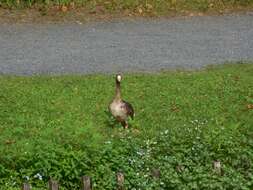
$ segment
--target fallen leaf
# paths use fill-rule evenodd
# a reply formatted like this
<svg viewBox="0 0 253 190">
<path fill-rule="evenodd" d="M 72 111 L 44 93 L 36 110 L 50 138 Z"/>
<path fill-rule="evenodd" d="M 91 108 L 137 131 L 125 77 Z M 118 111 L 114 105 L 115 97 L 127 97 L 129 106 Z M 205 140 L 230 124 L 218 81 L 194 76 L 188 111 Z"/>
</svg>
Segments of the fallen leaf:
<svg viewBox="0 0 253 190">
<path fill-rule="evenodd" d="M 253 109 L 253 104 L 248 104 L 247 107 L 249 109 Z"/>
<path fill-rule="evenodd" d="M 58 5 L 57 5 L 53 7 L 55 10 L 60 10 L 62 8 Z"/>
<path fill-rule="evenodd" d="M 15 140 L 7 140 L 6 139 L 5 144 L 12 144 L 16 142 Z"/>
<path fill-rule="evenodd" d="M 69 7 L 72 9 L 76 8 L 75 7 L 75 3 L 74 2 L 70 2 Z"/>
<path fill-rule="evenodd" d="M 152 5 L 147 3 L 146 6 L 147 9 L 149 10 L 153 9 L 153 6 Z"/>
<path fill-rule="evenodd" d="M 177 167 L 176 165 L 176 170 L 179 172 L 183 172 L 185 168 L 184 167 L 183 165 L 178 165 Z"/>
<path fill-rule="evenodd" d="M 171 107 L 171 111 L 173 112 L 177 112 L 181 110 L 176 106 L 175 105 Z"/>
<path fill-rule="evenodd" d="M 240 77 L 238 76 L 234 76 L 234 80 L 237 81 L 241 80 L 240 79 Z"/>
<path fill-rule="evenodd" d="M 143 12 L 144 11 L 140 8 L 138 8 L 138 11 L 141 15 Z"/>
<path fill-rule="evenodd" d="M 94 9 L 93 9 L 88 12 L 91 14 L 96 14 L 96 10 Z"/>
<path fill-rule="evenodd" d="M 65 12 L 69 9 L 64 5 L 62 5 L 61 10 L 63 12 Z"/>
</svg>

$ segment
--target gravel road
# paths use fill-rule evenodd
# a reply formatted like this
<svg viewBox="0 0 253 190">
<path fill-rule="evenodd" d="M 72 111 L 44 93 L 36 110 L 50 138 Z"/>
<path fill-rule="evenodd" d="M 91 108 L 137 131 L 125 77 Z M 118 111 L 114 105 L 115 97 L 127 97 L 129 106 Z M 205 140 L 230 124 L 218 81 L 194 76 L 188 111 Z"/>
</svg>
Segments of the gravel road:
<svg viewBox="0 0 253 190">
<path fill-rule="evenodd" d="M 77 23 L 71 24 L 0 24 L 0 74 L 30 75 L 41 74 L 98 73 L 126 72 L 157 71 L 164 69 L 174 69 L 178 68 L 191 69 L 200 68 L 209 64 L 220 64 L 226 61 L 249 60 L 253 60 L 253 12 L 248 12 L 222 16 L 208 16 L 184 18 L 156 19 L 115 20 L 108 22 L 99 22 L 82 25 Z"/>
</svg>

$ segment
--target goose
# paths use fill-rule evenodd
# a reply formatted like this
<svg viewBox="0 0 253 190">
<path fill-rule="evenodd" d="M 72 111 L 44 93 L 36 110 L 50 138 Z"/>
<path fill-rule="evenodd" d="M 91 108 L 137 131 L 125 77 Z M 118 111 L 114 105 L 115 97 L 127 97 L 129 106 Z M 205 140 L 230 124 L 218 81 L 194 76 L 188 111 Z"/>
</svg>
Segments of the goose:
<svg viewBox="0 0 253 190">
<path fill-rule="evenodd" d="M 116 77 L 116 82 L 115 95 L 112 101 L 109 105 L 109 110 L 113 116 L 117 121 L 121 123 L 121 124 L 125 129 L 128 128 L 128 124 L 127 120 L 129 116 L 130 116 L 133 121 L 134 117 L 134 111 L 133 106 L 129 103 L 125 101 L 121 98 L 121 89 L 120 85 L 122 78 L 123 77 L 119 74 L 117 74 Z"/>
</svg>

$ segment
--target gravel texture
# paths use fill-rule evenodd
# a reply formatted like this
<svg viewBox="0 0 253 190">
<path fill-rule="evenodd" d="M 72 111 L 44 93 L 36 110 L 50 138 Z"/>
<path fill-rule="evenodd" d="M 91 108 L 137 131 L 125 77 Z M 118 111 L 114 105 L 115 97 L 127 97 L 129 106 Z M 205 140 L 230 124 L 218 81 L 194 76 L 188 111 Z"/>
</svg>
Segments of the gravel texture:
<svg viewBox="0 0 253 190">
<path fill-rule="evenodd" d="M 210 64 L 220 64 L 226 61 L 253 60 L 253 12 L 242 13 L 222 16 L 212 16 L 153 19 L 115 20 L 108 22 L 100 22 L 85 24 L 16 24 L 0 24 L 0 74 L 30 75 L 39 74 L 102 73 L 155 71 L 173 69 L 197 69 Z"/>
</svg>

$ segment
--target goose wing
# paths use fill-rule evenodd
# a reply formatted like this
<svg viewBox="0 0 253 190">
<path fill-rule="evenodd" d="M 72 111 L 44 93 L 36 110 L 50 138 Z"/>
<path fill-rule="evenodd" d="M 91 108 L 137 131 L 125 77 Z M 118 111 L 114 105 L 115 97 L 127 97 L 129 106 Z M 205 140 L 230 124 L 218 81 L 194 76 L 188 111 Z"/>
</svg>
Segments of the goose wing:
<svg viewBox="0 0 253 190">
<path fill-rule="evenodd" d="M 123 100 L 124 107 L 126 111 L 127 115 L 129 115 L 133 120 L 134 118 L 134 111 L 133 106 L 129 103 Z"/>
</svg>

